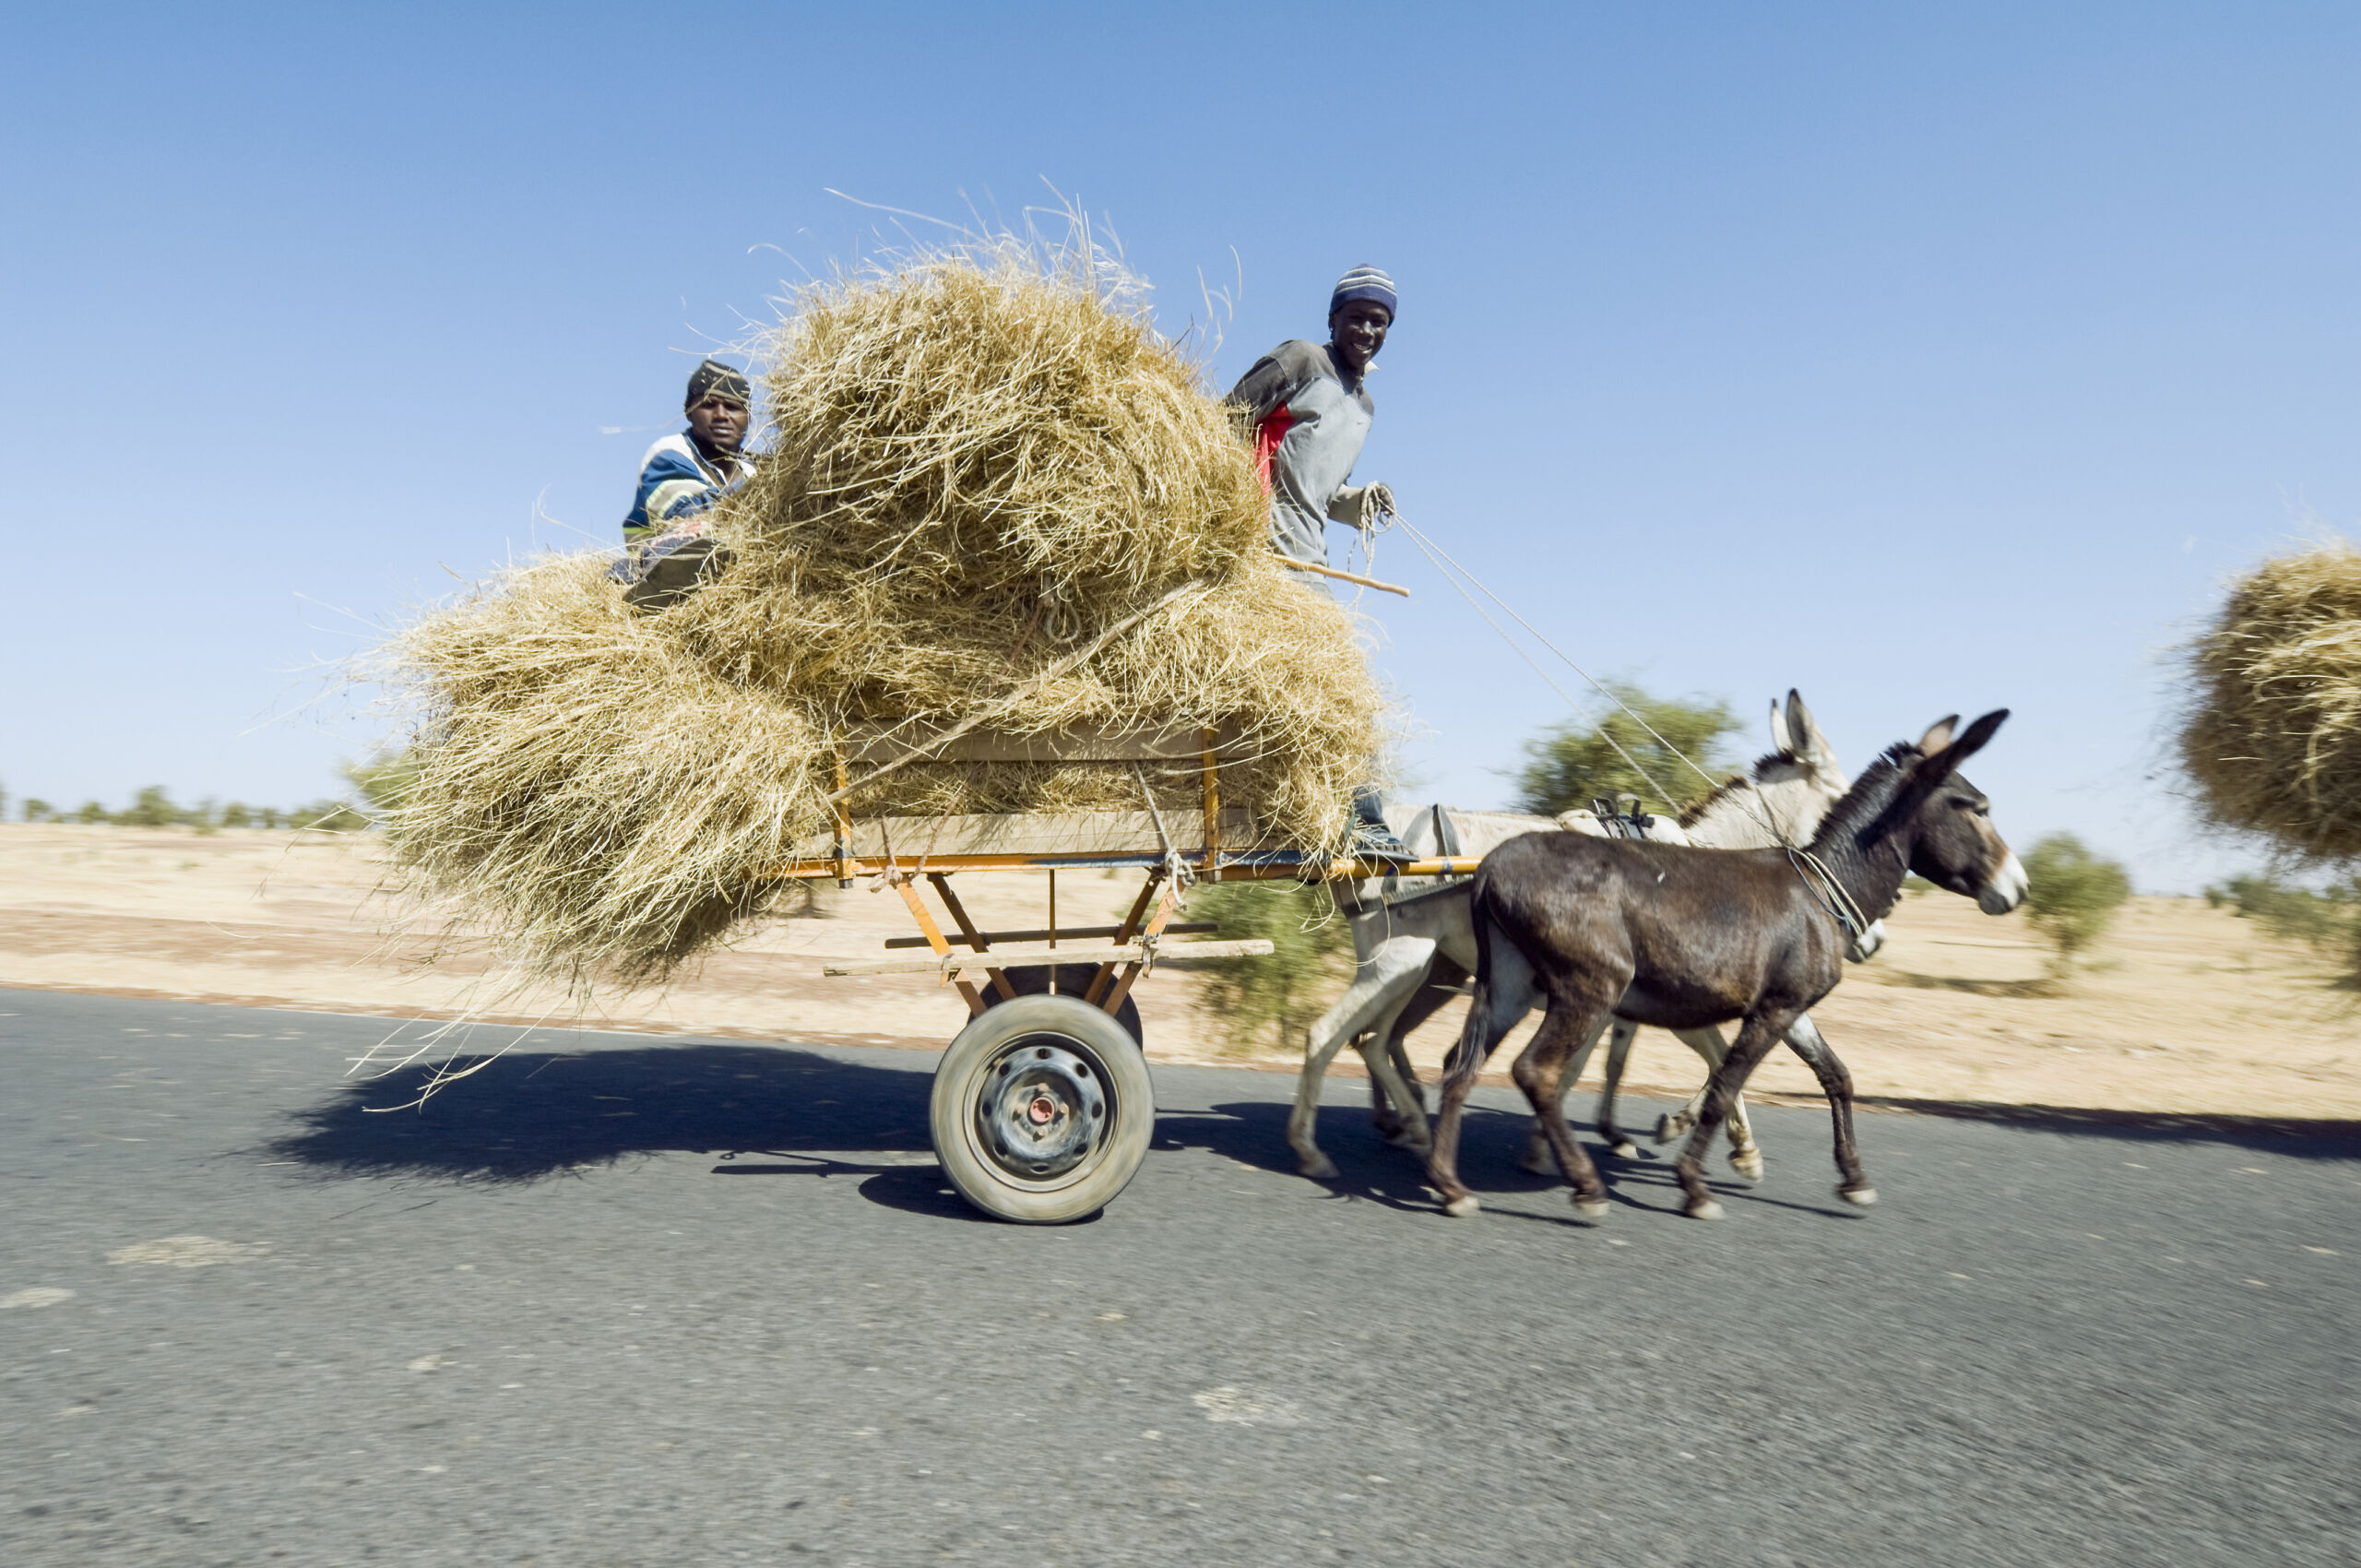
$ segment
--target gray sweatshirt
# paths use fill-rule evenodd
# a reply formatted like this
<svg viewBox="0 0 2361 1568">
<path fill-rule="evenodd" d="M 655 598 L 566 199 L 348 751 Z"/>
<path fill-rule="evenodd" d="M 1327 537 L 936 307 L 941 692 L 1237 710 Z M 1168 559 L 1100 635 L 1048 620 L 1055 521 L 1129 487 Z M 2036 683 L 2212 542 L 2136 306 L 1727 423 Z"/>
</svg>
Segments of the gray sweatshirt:
<svg viewBox="0 0 2361 1568">
<path fill-rule="evenodd" d="M 1289 339 L 1258 361 L 1237 384 L 1226 401 L 1240 410 L 1252 427 L 1257 464 L 1264 477 L 1271 499 L 1270 530 L 1274 550 L 1293 559 L 1326 564 L 1324 528 L 1334 496 L 1347 482 L 1373 419 L 1373 403 L 1361 378 L 1352 377 L 1328 347 Z"/>
</svg>

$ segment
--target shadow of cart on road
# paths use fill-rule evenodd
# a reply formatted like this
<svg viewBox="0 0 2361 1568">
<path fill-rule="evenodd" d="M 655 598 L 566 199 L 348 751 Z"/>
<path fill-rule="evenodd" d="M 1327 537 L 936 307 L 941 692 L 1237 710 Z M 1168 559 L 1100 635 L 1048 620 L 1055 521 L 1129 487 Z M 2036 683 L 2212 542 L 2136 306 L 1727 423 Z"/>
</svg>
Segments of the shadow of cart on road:
<svg viewBox="0 0 2361 1568">
<path fill-rule="evenodd" d="M 298 1163 L 324 1175 L 433 1177 L 472 1182 L 527 1182 L 614 1162 L 631 1156 L 685 1152 L 722 1156 L 795 1155 L 874 1156 L 874 1169 L 888 1170 L 931 1151 L 927 1110 L 933 1058 L 913 1054 L 908 1070 L 848 1062 L 790 1048 L 702 1044 L 569 1052 L 516 1051 L 501 1056 L 414 1105 L 433 1075 L 425 1065 L 350 1084 L 325 1102 L 294 1115 L 295 1128 L 267 1145 L 267 1158 Z"/>
</svg>

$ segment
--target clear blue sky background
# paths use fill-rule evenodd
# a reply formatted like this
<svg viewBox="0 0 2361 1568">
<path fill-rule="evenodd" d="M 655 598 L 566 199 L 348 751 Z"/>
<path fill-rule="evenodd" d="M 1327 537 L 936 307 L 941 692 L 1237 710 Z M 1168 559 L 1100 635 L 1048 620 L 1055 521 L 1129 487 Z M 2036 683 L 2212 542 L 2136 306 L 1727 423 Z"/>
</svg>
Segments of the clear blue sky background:
<svg viewBox="0 0 2361 1568">
<path fill-rule="evenodd" d="M 1572 5 L 1534 8 L 955 6 L 31 8 L 11 15 L 0 271 L 0 416 L 9 435 L 0 777 L 14 794 L 121 802 L 141 783 L 277 803 L 322 795 L 372 731 L 305 671 L 366 643 L 388 616 L 537 543 L 612 540 L 640 450 L 669 427 L 694 356 L 769 315 L 778 284 L 875 244 L 877 218 L 825 192 L 955 217 L 967 200 L 1014 215 L 1052 183 L 1113 224 L 1175 329 L 1202 310 L 1199 275 L 1238 295 L 1214 369 L 1225 384 L 1278 339 L 1319 334 L 1330 280 L 1364 259 L 1394 270 L 1405 298 L 1359 477 L 1392 481 L 1409 514 L 1594 668 L 1743 706 L 1800 684 L 1853 764 L 1947 711 L 2017 713 L 1975 773 L 2015 840 L 2071 827 L 2169 889 L 2249 857 L 2200 842 L 2154 775 L 2172 681 L 2157 657 L 2210 608 L 2224 574 L 2360 513 L 2361 7 L 2214 6 Z M 1397 539 L 1379 564 L 1419 596 L 1385 604 L 1383 666 L 1424 728 L 1408 758 L 1429 796 L 1500 802 L 1521 741 L 1561 707 Z"/>
</svg>

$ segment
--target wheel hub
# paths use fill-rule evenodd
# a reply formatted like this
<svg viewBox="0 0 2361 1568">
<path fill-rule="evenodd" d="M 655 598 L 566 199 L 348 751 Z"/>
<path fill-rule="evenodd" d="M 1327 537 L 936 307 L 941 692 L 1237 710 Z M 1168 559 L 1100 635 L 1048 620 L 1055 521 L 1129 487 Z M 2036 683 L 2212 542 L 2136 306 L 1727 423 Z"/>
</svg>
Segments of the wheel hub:
<svg viewBox="0 0 2361 1568">
<path fill-rule="evenodd" d="M 1087 1155 L 1106 1126 L 1108 1088 L 1102 1075 L 1084 1057 L 1046 1037 L 1033 1036 L 1017 1042 L 991 1066 L 977 1107 L 977 1130 L 984 1153 L 1015 1178 L 1037 1181 L 1059 1177 L 1073 1170 Z"/>
</svg>

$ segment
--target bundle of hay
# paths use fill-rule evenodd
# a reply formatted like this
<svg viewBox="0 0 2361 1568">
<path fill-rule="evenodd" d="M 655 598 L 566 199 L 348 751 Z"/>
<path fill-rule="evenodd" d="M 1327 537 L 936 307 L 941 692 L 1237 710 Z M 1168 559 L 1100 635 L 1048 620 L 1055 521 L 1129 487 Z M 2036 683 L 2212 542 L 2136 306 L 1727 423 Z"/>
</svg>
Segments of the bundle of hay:
<svg viewBox="0 0 2361 1568">
<path fill-rule="evenodd" d="M 2180 758 L 2203 810 L 2223 826 L 2266 836 L 2299 858 L 2334 861 L 2361 856 L 2361 550 L 2331 542 L 2293 556 L 2270 561 L 2237 581 L 2215 622 L 2187 651 L 2195 687 L 2179 735 Z"/>
<path fill-rule="evenodd" d="M 633 981 L 658 979 L 773 902 L 783 885 L 763 873 L 833 822 L 826 800 L 848 736 L 909 721 L 912 733 L 972 719 L 1006 735 L 1143 726 L 1225 730 L 1224 805 L 1247 809 L 1261 834 L 1313 851 L 1342 844 L 1349 791 L 1375 765 L 1381 705 L 1347 614 L 1268 553 L 1264 495 L 1249 455 L 1192 364 L 1152 331 L 1121 274 L 1089 248 L 1050 255 L 997 244 L 809 287 L 762 348 L 770 421 L 761 476 L 718 512 L 713 530 L 732 561 L 719 579 L 659 614 L 634 612 L 604 576 L 604 552 L 545 558 L 503 576 L 397 636 L 375 673 L 415 697 L 417 780 L 388 822 L 391 854 L 415 886 L 483 922 L 528 973 Z M 841 805 L 849 815 L 1141 809 L 1141 784 L 1129 770 L 1098 765 L 919 763 L 857 789 Z M 1194 804 L 1194 770 L 1148 771 L 1159 805 Z"/>
</svg>

